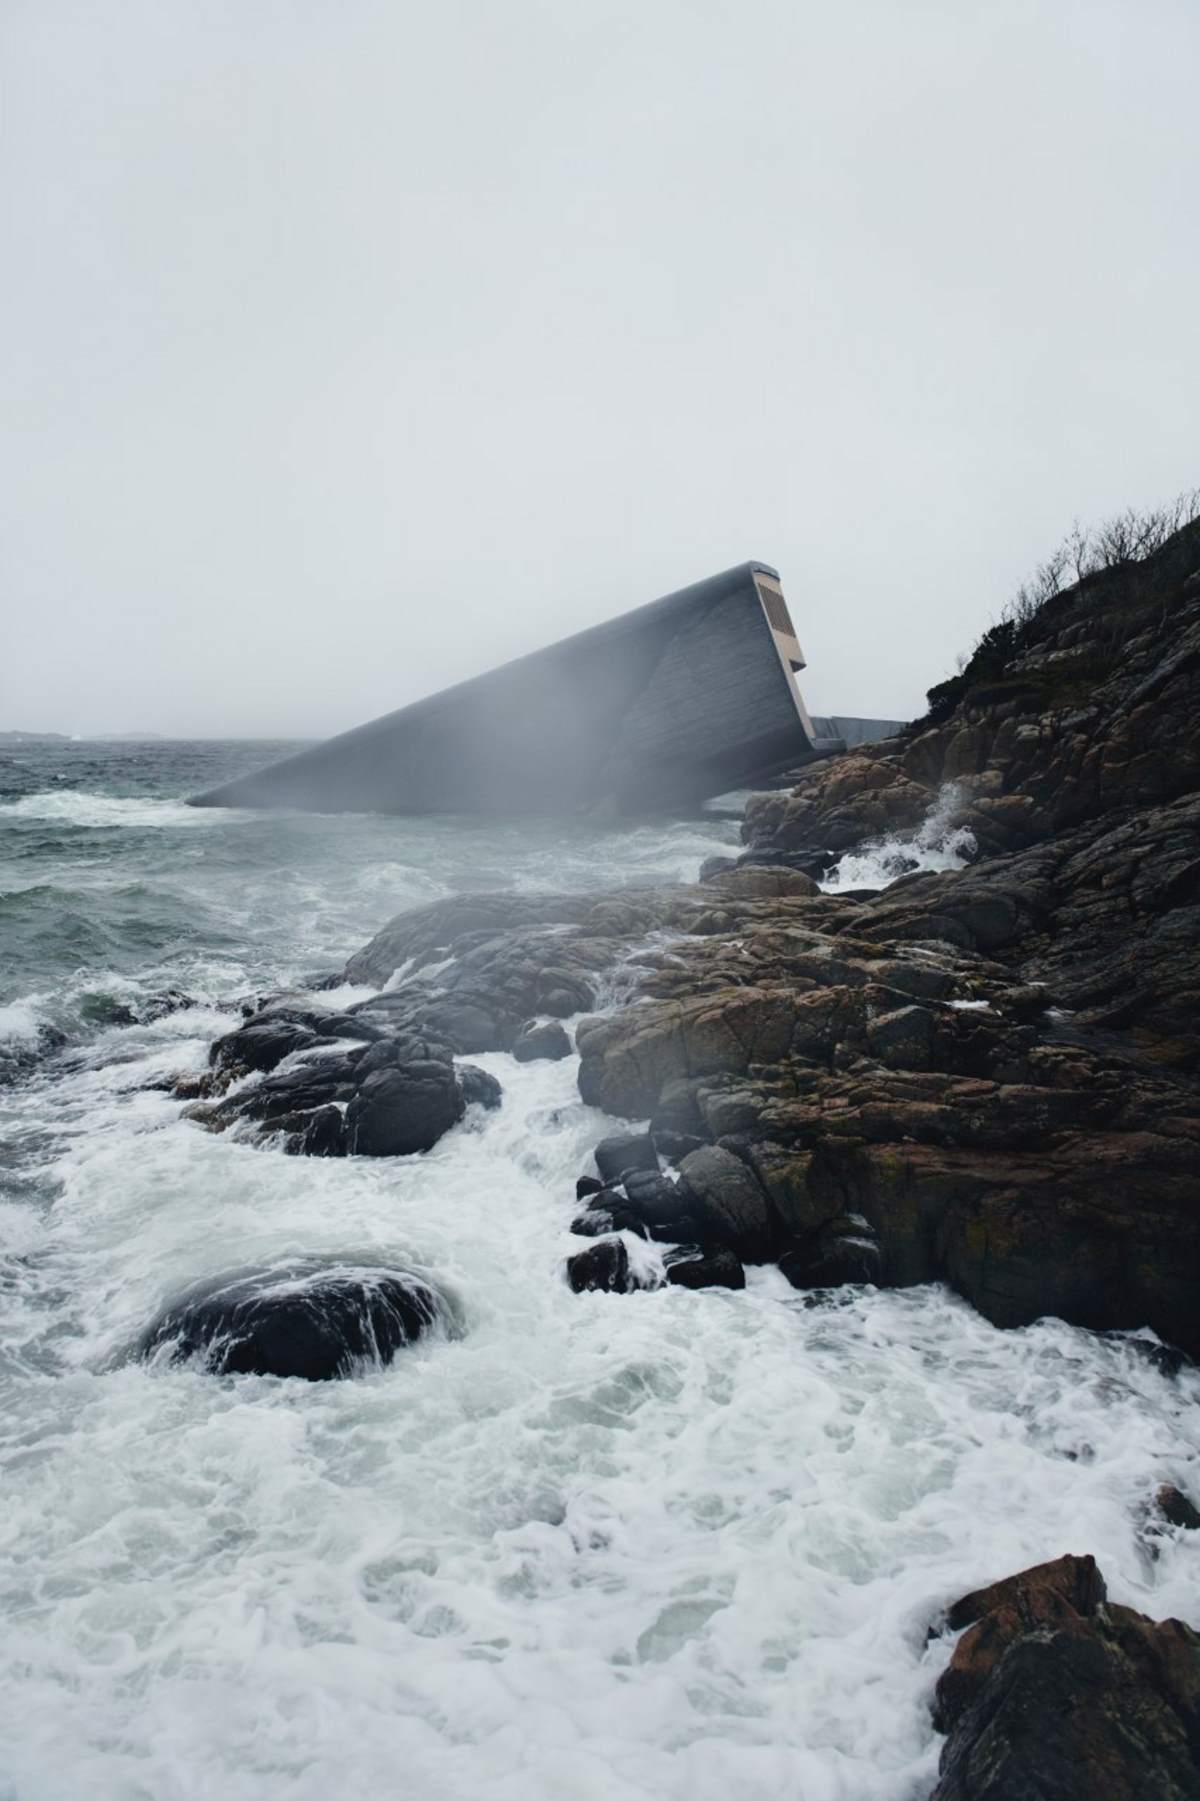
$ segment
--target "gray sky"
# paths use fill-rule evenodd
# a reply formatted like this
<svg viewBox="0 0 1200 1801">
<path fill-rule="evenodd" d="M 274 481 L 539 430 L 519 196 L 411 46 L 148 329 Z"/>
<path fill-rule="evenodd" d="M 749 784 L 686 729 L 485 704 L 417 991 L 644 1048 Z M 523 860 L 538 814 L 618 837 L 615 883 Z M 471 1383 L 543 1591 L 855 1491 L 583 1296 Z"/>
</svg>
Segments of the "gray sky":
<svg viewBox="0 0 1200 1801">
<path fill-rule="evenodd" d="M 806 697 L 814 710 L 908 716 L 1071 521 L 1168 498 L 1197 481 L 1199 10 L 1194 0 L 688 0 L 438 0 L 81 0 L 6 0 L 1 10 L 0 557 L 0 727 L 212 734 L 326 734 L 750 556 L 778 564 L 807 657 Z"/>
</svg>

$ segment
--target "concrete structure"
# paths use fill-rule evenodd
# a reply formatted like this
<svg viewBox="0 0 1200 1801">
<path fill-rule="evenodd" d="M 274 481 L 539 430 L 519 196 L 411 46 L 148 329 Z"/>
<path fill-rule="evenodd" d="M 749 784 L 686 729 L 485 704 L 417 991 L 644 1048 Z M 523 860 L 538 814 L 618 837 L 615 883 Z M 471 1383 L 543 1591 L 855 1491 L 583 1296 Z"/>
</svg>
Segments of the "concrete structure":
<svg viewBox="0 0 1200 1801">
<path fill-rule="evenodd" d="M 845 747 L 843 739 L 821 735 L 806 711 L 795 679 L 804 662 L 776 570 L 751 561 L 420 701 L 196 798 L 197 805 L 297 808 L 318 811 L 565 813 L 603 809 L 626 813 L 678 808 Z"/>
</svg>

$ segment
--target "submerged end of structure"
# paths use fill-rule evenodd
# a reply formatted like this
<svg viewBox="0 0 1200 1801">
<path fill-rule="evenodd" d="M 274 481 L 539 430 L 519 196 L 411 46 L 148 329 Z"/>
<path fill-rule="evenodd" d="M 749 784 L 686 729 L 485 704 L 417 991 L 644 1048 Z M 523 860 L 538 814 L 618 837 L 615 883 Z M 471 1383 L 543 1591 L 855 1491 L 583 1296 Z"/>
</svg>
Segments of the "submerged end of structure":
<svg viewBox="0 0 1200 1801">
<path fill-rule="evenodd" d="M 192 799 L 192 805 L 399 813 L 642 813 L 689 805 L 844 749 L 850 734 L 822 729 L 831 726 L 863 728 L 854 741 L 888 735 L 886 722 L 812 720 L 795 679 L 805 664 L 777 569 L 753 560 L 663 597 Z"/>
</svg>

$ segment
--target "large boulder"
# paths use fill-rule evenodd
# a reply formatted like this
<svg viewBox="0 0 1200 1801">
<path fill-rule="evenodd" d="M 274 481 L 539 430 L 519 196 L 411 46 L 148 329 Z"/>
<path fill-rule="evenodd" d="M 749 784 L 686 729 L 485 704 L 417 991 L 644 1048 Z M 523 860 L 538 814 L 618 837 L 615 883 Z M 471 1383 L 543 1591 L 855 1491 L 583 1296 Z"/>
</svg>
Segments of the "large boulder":
<svg viewBox="0 0 1200 1801">
<path fill-rule="evenodd" d="M 605 1183 L 619 1182 L 631 1171 L 659 1172 L 659 1160 L 653 1140 L 647 1135 L 617 1134 L 599 1141 L 593 1154 L 601 1177 Z"/>
<path fill-rule="evenodd" d="M 706 1146 L 685 1156 L 679 1170 L 702 1226 L 702 1241 L 726 1247 L 748 1262 L 767 1261 L 778 1248 L 778 1225 L 766 1194 L 752 1171 L 735 1155 L 720 1146 Z"/>
<path fill-rule="evenodd" d="M 398 1349 L 418 1338 L 449 1313 L 444 1300 L 429 1284 L 411 1272 L 304 1263 L 224 1276 L 197 1286 L 167 1305 L 141 1336 L 137 1351 L 144 1360 L 178 1362 L 195 1361 L 212 1374 L 249 1374 L 324 1380 L 351 1375 L 357 1368 L 388 1365 Z"/>
<path fill-rule="evenodd" d="M 350 1153 L 375 1157 L 406 1155 L 429 1150 L 462 1116 L 465 1106 L 461 1085 L 451 1060 L 428 1057 L 398 1066 L 389 1066 L 370 1072 L 357 1088 L 346 1114 L 347 1145 Z"/>
<path fill-rule="evenodd" d="M 949 1611 L 948 1623 L 968 1625 L 938 1683 L 934 1723 L 948 1735 L 933 1801 L 1146 1801 L 1195 1801 L 1200 1789 L 1200 1639 L 1177 1619 L 1155 1622 L 1129 1608 L 1107 1604 L 1104 1582 L 1090 1557 L 1068 1557 L 1028 1570 L 966 1598 Z"/>
</svg>

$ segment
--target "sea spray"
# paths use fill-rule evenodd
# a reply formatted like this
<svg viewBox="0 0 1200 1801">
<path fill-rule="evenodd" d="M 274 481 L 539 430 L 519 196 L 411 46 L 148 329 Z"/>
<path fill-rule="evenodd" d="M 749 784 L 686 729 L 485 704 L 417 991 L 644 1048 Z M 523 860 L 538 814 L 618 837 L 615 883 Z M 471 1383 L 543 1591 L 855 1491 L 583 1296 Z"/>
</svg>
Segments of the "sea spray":
<svg viewBox="0 0 1200 1801">
<path fill-rule="evenodd" d="M 951 783 L 942 786 L 921 825 L 912 834 L 886 834 L 843 855 L 820 884 L 826 892 L 885 887 L 906 873 L 939 872 L 966 867 L 978 849 L 971 829 L 955 822 L 963 806 L 964 796 L 959 785 Z"/>
</svg>

